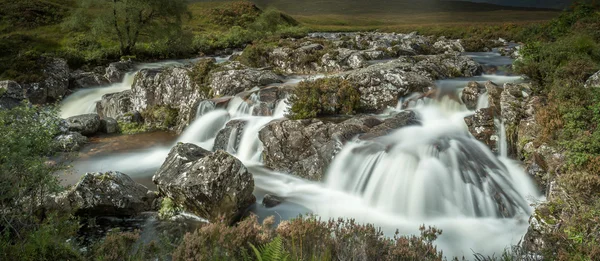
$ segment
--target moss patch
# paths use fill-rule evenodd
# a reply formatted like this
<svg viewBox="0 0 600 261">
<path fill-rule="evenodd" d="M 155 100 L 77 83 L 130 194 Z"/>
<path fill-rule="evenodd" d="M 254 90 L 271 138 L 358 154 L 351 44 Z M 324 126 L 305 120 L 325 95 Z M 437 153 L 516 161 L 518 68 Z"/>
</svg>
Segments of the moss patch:
<svg viewBox="0 0 600 261">
<path fill-rule="evenodd" d="M 352 86 L 349 81 L 339 78 L 325 78 L 312 81 L 303 81 L 295 88 L 289 100 L 291 107 L 289 117 L 293 119 L 298 119 L 313 118 L 319 116 L 342 114 L 353 114 L 360 109 L 360 94 L 356 88 Z"/>
</svg>

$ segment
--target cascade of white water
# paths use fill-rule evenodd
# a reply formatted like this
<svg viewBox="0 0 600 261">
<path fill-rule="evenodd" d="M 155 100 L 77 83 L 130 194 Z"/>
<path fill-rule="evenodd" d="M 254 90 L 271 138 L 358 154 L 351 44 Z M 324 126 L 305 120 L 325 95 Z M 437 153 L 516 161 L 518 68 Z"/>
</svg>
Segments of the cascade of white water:
<svg viewBox="0 0 600 261">
<path fill-rule="evenodd" d="M 537 191 L 527 176 L 521 171 L 513 172 L 481 143 L 473 138 L 465 129 L 463 120 L 465 113 L 456 112 L 449 114 L 447 109 L 454 106 L 444 105 L 448 100 L 419 106 L 414 109 L 419 115 L 421 125 L 406 127 L 376 140 L 350 142 L 336 157 L 327 174 L 327 186 L 362 197 L 370 205 L 386 212 L 410 218 L 426 218 L 452 216 L 481 217 L 510 217 L 521 214 L 530 214 L 531 209 L 525 199 L 529 196 L 538 196 Z M 529 184 L 524 187 L 517 187 L 513 184 Z"/>
</svg>

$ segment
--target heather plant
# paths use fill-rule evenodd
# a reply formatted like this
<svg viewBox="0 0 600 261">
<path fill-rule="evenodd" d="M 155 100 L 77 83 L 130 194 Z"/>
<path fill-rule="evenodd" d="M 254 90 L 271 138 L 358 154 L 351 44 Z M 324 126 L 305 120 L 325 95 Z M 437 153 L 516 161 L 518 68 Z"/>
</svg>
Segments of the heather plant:
<svg viewBox="0 0 600 261">
<path fill-rule="evenodd" d="M 300 82 L 297 87 L 293 90 L 292 94 L 289 100 L 291 107 L 289 117 L 293 119 L 299 119 L 312 118 L 325 115 L 346 114 L 353 114 L 360 110 L 360 93 L 349 81 L 339 78 L 323 78 L 321 79 L 311 80 Z"/>
</svg>

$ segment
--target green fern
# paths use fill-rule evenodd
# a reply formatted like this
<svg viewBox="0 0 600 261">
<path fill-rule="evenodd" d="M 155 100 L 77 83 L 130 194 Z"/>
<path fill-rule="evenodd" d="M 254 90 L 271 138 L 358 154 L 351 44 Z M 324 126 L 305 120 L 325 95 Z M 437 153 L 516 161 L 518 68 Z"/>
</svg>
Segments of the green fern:
<svg viewBox="0 0 600 261">
<path fill-rule="evenodd" d="M 268 243 L 258 248 L 253 245 L 254 244 L 249 243 L 256 257 L 256 260 L 261 261 L 285 261 L 289 260 L 289 254 L 285 250 L 283 245 L 283 241 L 280 236 L 278 236 Z"/>
</svg>

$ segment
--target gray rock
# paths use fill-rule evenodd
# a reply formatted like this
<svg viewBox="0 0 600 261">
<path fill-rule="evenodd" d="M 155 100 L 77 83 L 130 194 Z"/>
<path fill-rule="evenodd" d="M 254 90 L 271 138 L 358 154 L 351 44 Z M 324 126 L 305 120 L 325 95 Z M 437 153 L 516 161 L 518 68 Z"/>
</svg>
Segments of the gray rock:
<svg viewBox="0 0 600 261">
<path fill-rule="evenodd" d="M 256 200 L 253 194 L 254 182 L 252 176 L 241 162 L 229 154 L 221 150 L 212 153 L 192 144 L 180 144 L 174 147 L 161 167 L 153 177 L 153 181 L 158 187 L 161 194 L 171 198 L 174 202 L 187 210 L 212 222 L 217 222 L 224 220 L 229 223 L 233 222 Z"/>
<path fill-rule="evenodd" d="M 531 89 L 529 84 L 512 84 L 506 83 L 501 94 L 500 103 L 502 119 L 506 130 L 506 134 L 508 149 L 507 153 L 510 158 L 518 158 L 518 127 L 521 121 L 526 115 L 525 108 L 531 94 Z"/>
<path fill-rule="evenodd" d="M 593 88 L 600 87 L 600 71 L 598 71 L 590 77 L 589 77 L 585 83 L 585 88 Z"/>
<path fill-rule="evenodd" d="M 206 99 L 211 98 L 210 94 L 201 92 L 199 87 L 194 83 L 189 75 L 191 69 L 186 67 L 174 67 L 176 68 L 156 69 L 145 69 L 138 72 L 135 77 L 131 92 L 131 102 L 134 110 L 141 112 L 156 106 L 168 106 L 178 110 L 178 117 L 176 127 L 177 132 L 180 132 L 193 121 L 195 116 L 197 107 L 200 101 Z M 110 108 L 114 106 L 107 106 Z"/>
<path fill-rule="evenodd" d="M 96 110 L 100 117 L 107 117 L 116 118 L 128 112 L 133 110 L 133 105 L 131 101 L 131 90 L 127 90 L 122 92 L 116 93 L 107 94 L 103 95 L 101 101 L 96 104 Z"/>
<path fill-rule="evenodd" d="M 59 100 L 66 94 L 69 86 L 69 78 L 70 70 L 65 60 L 58 58 L 44 58 L 39 62 L 44 63 L 43 72 L 45 76 L 44 81 L 35 83 L 24 84 L 22 85 L 26 90 L 26 96 L 33 104 L 42 104 Z"/>
<path fill-rule="evenodd" d="M 265 86 L 270 84 L 283 82 L 281 78 L 270 70 L 257 69 L 253 68 L 248 68 L 237 64 L 238 68 L 232 69 L 218 70 L 210 74 L 210 81 L 209 86 L 212 90 L 214 96 L 231 96 L 252 88 L 255 87 Z M 237 63 L 236 61 L 231 63 Z"/>
<path fill-rule="evenodd" d="M 118 122 L 114 118 L 106 117 L 102 119 L 101 120 L 101 126 L 100 130 L 103 132 L 107 134 L 111 134 L 119 132 L 118 131 Z"/>
<path fill-rule="evenodd" d="M 488 146 L 494 153 L 498 153 L 499 145 L 499 137 L 498 137 L 494 120 L 495 118 L 494 110 L 491 108 L 483 108 L 475 111 L 473 115 L 465 117 L 465 122 L 468 127 L 470 133 L 478 140 L 482 142 Z"/>
<path fill-rule="evenodd" d="M 462 101 L 469 110 L 473 110 L 477 108 L 478 101 L 481 94 L 485 92 L 485 88 L 483 86 L 476 82 L 469 82 L 467 86 L 463 89 L 461 99 Z"/>
<path fill-rule="evenodd" d="M 289 173 L 311 180 L 323 180 L 326 169 L 340 150 L 344 143 L 358 136 L 362 139 L 372 139 L 388 133 L 392 130 L 405 126 L 418 123 L 415 114 L 407 111 L 383 121 L 369 116 L 358 116 L 340 123 L 325 122 L 317 119 L 303 120 L 284 120 L 274 121 L 266 125 L 259 133 L 259 137 L 263 144 L 263 159 L 265 166 L 274 170 Z"/>
<path fill-rule="evenodd" d="M 94 72 L 86 72 L 80 70 L 70 73 L 70 80 L 69 89 L 75 89 L 93 87 L 109 84 L 108 78 L 107 80 L 104 75 Z"/>
<path fill-rule="evenodd" d="M 90 216 L 114 216 L 121 217 L 132 216 L 144 211 L 151 210 L 152 199 L 148 197 L 148 189 L 144 186 L 137 183 L 125 174 L 113 171 L 104 173 L 86 173 L 75 187 L 54 197 L 50 201 L 50 208 L 59 209 L 66 211 L 76 211 L 75 215 Z"/>
<path fill-rule="evenodd" d="M 233 120 L 229 121 L 223 129 L 219 131 L 215 139 L 213 150 L 215 151 L 219 150 L 223 150 L 232 153 L 236 152 L 238 150 L 243 133 L 246 122 L 242 120 Z"/>
<path fill-rule="evenodd" d="M 141 113 L 140 113 L 137 111 L 131 111 L 117 117 L 117 119 L 116 119 L 118 123 L 143 123 L 143 119 Z"/>
<path fill-rule="evenodd" d="M 25 98 L 25 91 L 17 82 L 6 80 L 8 81 L 0 81 L 0 109 L 10 109 L 20 105 Z"/>
<path fill-rule="evenodd" d="M 133 65 L 132 62 L 128 61 L 122 61 L 118 62 L 110 63 L 108 67 L 105 70 L 105 72 L 104 77 L 111 83 L 121 82 L 124 78 L 125 74 L 133 69 Z"/>
<path fill-rule="evenodd" d="M 88 141 L 87 137 L 86 137 L 81 134 L 77 132 L 68 132 L 70 133 L 60 135 L 54 138 L 56 145 L 56 149 L 59 151 L 68 152 L 79 151 Z"/>
<path fill-rule="evenodd" d="M 78 132 L 84 135 L 89 136 L 96 134 L 100 130 L 101 124 L 100 117 L 96 114 L 87 114 L 81 115 L 71 117 L 66 119 L 68 125 L 69 131 Z"/>
<path fill-rule="evenodd" d="M 267 208 L 271 208 L 281 204 L 282 200 L 280 197 L 275 196 L 268 194 L 266 194 L 263 199 L 262 204 Z"/>
</svg>

